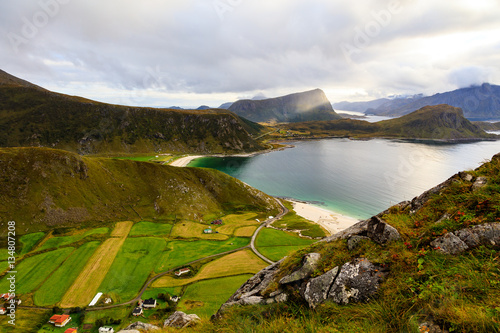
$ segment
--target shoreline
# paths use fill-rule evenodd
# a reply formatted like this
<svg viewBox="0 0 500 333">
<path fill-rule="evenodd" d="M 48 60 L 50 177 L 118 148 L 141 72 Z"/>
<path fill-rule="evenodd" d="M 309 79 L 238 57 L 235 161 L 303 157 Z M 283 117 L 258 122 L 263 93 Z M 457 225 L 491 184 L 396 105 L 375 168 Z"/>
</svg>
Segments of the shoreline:
<svg viewBox="0 0 500 333">
<path fill-rule="evenodd" d="M 168 165 L 176 167 L 185 167 L 192 161 L 198 158 L 206 157 L 210 157 L 207 155 L 208 156 L 200 155 L 190 155 L 188 156 L 182 157 L 173 161 L 174 162 L 169 163 Z"/>
<path fill-rule="evenodd" d="M 285 199 L 293 204 L 293 209 L 296 213 L 296 214 L 313 222 L 321 226 L 331 235 L 340 232 L 361 221 L 358 219 L 315 206 L 311 204 L 292 199 Z"/>
</svg>

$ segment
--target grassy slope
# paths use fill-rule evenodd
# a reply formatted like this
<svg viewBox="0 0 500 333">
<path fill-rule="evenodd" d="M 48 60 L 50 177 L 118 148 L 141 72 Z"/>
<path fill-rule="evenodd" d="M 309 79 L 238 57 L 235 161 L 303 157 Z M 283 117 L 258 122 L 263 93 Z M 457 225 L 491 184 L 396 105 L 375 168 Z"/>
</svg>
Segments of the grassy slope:
<svg viewBox="0 0 500 333">
<path fill-rule="evenodd" d="M 81 234 L 76 235 L 68 236 L 55 237 L 47 239 L 36 251 L 41 251 L 47 249 L 56 248 L 71 244 L 79 241 L 83 239 L 88 236 L 95 235 L 106 234 L 109 232 L 109 228 L 105 227 L 93 229 Z"/>
<path fill-rule="evenodd" d="M 131 236 L 154 235 L 168 235 L 172 228 L 171 224 L 158 223 L 148 222 L 143 221 L 138 223 L 134 224 L 129 234 Z"/>
<path fill-rule="evenodd" d="M 285 256 L 309 245 L 316 241 L 313 240 L 301 238 L 295 234 L 268 228 L 266 228 L 261 230 L 256 240 L 256 246 L 262 254 L 272 260 L 278 261 Z"/>
<path fill-rule="evenodd" d="M 45 233 L 41 232 L 36 232 L 38 233 L 33 233 L 24 235 L 19 239 L 23 246 L 21 251 L 20 254 L 25 254 L 29 252 L 45 235 Z"/>
<path fill-rule="evenodd" d="M 500 154 L 492 161 L 469 173 L 476 177 L 483 176 L 488 178 L 488 185 L 474 192 L 470 183 L 457 177 L 444 189 L 431 197 L 421 209 L 414 213 L 394 206 L 382 217 L 399 230 L 402 240 L 381 246 L 369 241 L 363 241 L 357 249 L 349 251 L 345 240 L 328 243 L 318 243 L 298 252 L 286 260 L 278 277 L 288 274 L 298 266 L 304 253 L 316 252 L 321 253 L 322 259 L 315 275 L 319 274 L 354 258 L 363 257 L 373 262 L 388 265 L 390 273 L 382 284 L 376 297 L 369 302 L 344 306 L 326 303 L 311 311 L 306 305 L 294 302 L 278 305 L 233 308 L 222 320 L 215 323 L 206 322 L 191 331 L 204 332 L 231 332 L 243 330 L 255 332 L 283 331 L 292 332 L 418 332 L 418 324 L 430 317 L 440 326 L 454 332 L 498 332 L 500 328 L 500 309 L 497 304 L 500 297 L 500 272 L 499 245 L 490 244 L 467 251 L 455 256 L 443 254 L 430 246 L 430 242 L 444 233 L 487 222 L 498 222 L 500 218 Z M 447 213 L 447 218 L 441 219 Z"/>
<path fill-rule="evenodd" d="M 445 140 L 468 139 L 474 138 L 476 139 L 493 138 L 494 136 L 487 134 L 479 127 L 473 124 L 463 116 L 461 109 L 452 107 L 447 105 L 438 105 L 425 107 L 410 114 L 398 118 L 372 123 L 360 120 L 346 119 L 334 121 L 305 122 L 303 123 L 282 125 L 283 130 L 295 132 L 300 136 L 314 136 L 318 137 L 325 136 L 381 137 L 387 137 L 417 139 L 438 139 Z"/>
<path fill-rule="evenodd" d="M 249 209 L 266 212 L 269 207 L 274 214 L 278 206 L 270 197 L 245 185 L 239 181 L 217 171 L 188 168 L 177 168 L 153 163 L 111 159 L 82 157 L 65 151 L 43 148 L 0 148 L 0 210 L 3 219 L 27 224 L 18 233 L 27 233 L 31 231 L 41 231 L 56 227 L 113 221 L 121 220 L 168 219 L 180 218 L 203 219 L 204 215 L 219 215 L 223 212 Z"/>
<path fill-rule="evenodd" d="M 180 110 L 128 107 L 101 103 L 74 96 L 67 96 L 17 82 L 8 82 L 3 85 L 0 77 L 0 147 L 37 146 L 53 147 L 86 154 L 105 153 L 144 153 L 177 151 L 199 153 L 214 153 L 252 151 L 263 149 L 261 145 L 252 139 L 252 135 L 258 135 L 264 129 L 260 126 L 244 120 L 229 111 L 216 109 L 204 110 Z"/>
</svg>

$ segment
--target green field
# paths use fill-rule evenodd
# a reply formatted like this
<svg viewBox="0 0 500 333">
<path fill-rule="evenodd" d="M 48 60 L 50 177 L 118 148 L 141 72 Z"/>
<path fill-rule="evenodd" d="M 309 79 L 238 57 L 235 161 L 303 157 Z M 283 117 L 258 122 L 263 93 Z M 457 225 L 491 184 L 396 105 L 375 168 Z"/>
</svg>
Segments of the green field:
<svg viewBox="0 0 500 333">
<path fill-rule="evenodd" d="M 257 237 L 256 242 L 256 246 L 259 252 L 270 259 L 276 261 L 293 252 L 316 242 L 316 240 L 307 239 L 301 238 L 294 234 L 269 228 L 263 228 Z"/>
<path fill-rule="evenodd" d="M 132 307 L 121 307 L 103 310 L 95 311 L 88 311 L 85 313 L 85 317 L 83 321 L 84 324 L 95 324 L 96 320 L 108 317 L 112 319 L 121 319 L 124 323 L 127 317 L 131 312 Z M 119 331 L 117 325 L 111 325 L 107 324 L 106 326 L 110 326 L 114 328 L 116 333 Z M 92 332 L 97 332 L 97 330 L 93 330 Z"/>
<path fill-rule="evenodd" d="M 157 297 L 159 293 L 169 294 L 170 296 L 179 295 L 180 295 L 182 291 L 182 287 L 172 287 L 170 288 L 152 288 L 148 289 L 143 293 L 142 298 L 143 299 L 155 298 L 158 302 L 159 301 Z"/>
<path fill-rule="evenodd" d="M 42 306 L 53 305 L 60 301 L 69 287 L 70 287 L 100 243 L 96 241 L 85 244 L 72 253 L 68 259 L 59 267 L 35 293 L 34 298 L 35 305 Z"/>
<path fill-rule="evenodd" d="M 17 272 L 16 279 L 16 294 L 22 294 L 29 293 L 44 281 L 68 256 L 75 249 L 72 247 L 68 247 L 57 250 L 44 253 L 27 258 L 20 263 L 16 268 Z M 0 282 L 0 290 L 8 290 L 9 282 L 5 277 Z"/>
<path fill-rule="evenodd" d="M 279 220 L 275 221 L 272 225 L 278 228 L 290 230 L 300 230 L 302 235 L 315 238 L 321 238 L 326 236 L 325 232 L 319 225 L 308 220 L 296 214 L 291 203 L 285 201 L 284 205 L 289 209 L 289 213 L 287 214 Z"/>
<path fill-rule="evenodd" d="M 168 250 L 162 254 L 161 258 L 155 270 L 157 273 L 161 272 L 184 265 L 192 261 L 216 254 L 240 248 L 248 245 L 250 240 L 247 238 L 236 237 L 223 241 L 210 241 L 206 240 L 190 241 L 173 241 L 168 243 Z"/>
<path fill-rule="evenodd" d="M 0 259 L 1 261 L 5 260 L 9 257 L 8 253 L 8 249 L 7 248 L 3 248 L 1 249 L 0 250 Z"/>
<path fill-rule="evenodd" d="M 149 235 L 153 236 L 156 235 L 168 235 L 172 229 L 172 225 L 163 223 L 143 222 L 145 221 L 134 224 L 128 236 Z"/>
<path fill-rule="evenodd" d="M 126 156 L 124 157 L 114 157 L 114 159 L 129 160 L 144 162 L 145 162 L 156 159 L 156 157 L 154 156 Z"/>
<path fill-rule="evenodd" d="M 69 236 L 65 236 L 49 238 L 41 247 L 36 250 L 43 250 L 52 248 L 56 248 L 74 243 L 79 241 L 84 238 L 92 235 L 101 234 L 105 234 L 109 232 L 109 228 L 105 227 L 100 227 L 102 228 L 93 229 L 85 232 L 85 233 Z"/>
<path fill-rule="evenodd" d="M 22 249 L 20 253 L 22 255 L 28 253 L 45 235 L 46 234 L 42 232 L 38 232 L 36 233 L 32 233 L 21 236 L 19 240 L 23 244 Z"/>
<path fill-rule="evenodd" d="M 187 313 L 195 313 L 201 317 L 208 318 L 212 315 L 215 314 L 222 304 L 245 282 L 253 275 L 246 274 L 235 276 L 202 281 L 191 284 L 187 287 L 182 297 L 178 307 L 178 311 L 183 311 Z"/>
<path fill-rule="evenodd" d="M 0 264 L 0 273 L 4 272 L 9 267 L 9 263 L 6 261 L 1 261 Z"/>
<path fill-rule="evenodd" d="M 127 238 L 123 244 L 108 272 L 99 289 L 100 292 L 111 294 L 114 301 L 120 300 L 124 301 L 132 299 L 136 296 L 150 274 L 154 269 L 160 257 L 161 252 L 165 249 L 166 241 L 160 238 L 144 237 L 139 238 Z"/>
<path fill-rule="evenodd" d="M 15 327 L 8 323 L 8 321 L 10 318 L 4 315 L 0 315 L 0 333 L 16 333 L 20 332 L 25 333 L 37 333 L 38 331 L 37 325 L 41 325 L 47 322 L 52 314 L 52 310 L 30 309 L 26 309 L 18 308 L 16 311 L 16 316 Z"/>
</svg>

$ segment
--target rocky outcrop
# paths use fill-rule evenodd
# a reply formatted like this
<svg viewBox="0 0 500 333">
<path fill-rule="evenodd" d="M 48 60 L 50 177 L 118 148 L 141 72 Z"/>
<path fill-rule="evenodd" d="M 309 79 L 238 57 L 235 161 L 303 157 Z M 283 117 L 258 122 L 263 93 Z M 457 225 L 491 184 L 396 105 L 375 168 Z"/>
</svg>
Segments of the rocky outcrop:
<svg viewBox="0 0 500 333">
<path fill-rule="evenodd" d="M 195 314 L 189 314 L 189 315 L 185 313 L 180 311 L 175 311 L 170 317 L 166 319 L 164 323 L 164 327 L 184 328 L 192 325 L 201 319 L 199 316 Z"/>
<path fill-rule="evenodd" d="M 331 242 L 340 239 L 344 239 L 348 240 L 355 236 L 361 236 L 366 237 L 377 243 L 382 245 L 388 242 L 400 239 L 399 231 L 382 220 L 380 216 L 374 216 L 370 219 L 359 222 L 348 228 L 340 232 L 326 238 L 321 241 Z"/>
<path fill-rule="evenodd" d="M 138 331 L 140 330 L 149 332 L 150 331 L 160 330 L 160 328 L 156 326 L 151 324 L 145 323 L 139 321 L 134 323 L 133 323 L 126 327 L 124 332 L 122 331 L 119 332 L 124 333 L 129 333 L 126 331 L 134 331 L 134 330 Z"/>
<path fill-rule="evenodd" d="M 455 255 L 483 244 L 500 245 L 500 223 L 496 222 L 497 223 L 488 223 L 463 229 L 453 232 L 449 232 L 442 236 L 436 239 L 429 244 L 443 253 Z"/>
<path fill-rule="evenodd" d="M 302 265 L 299 269 L 288 275 L 282 278 L 279 282 L 281 284 L 286 284 L 299 281 L 304 279 L 310 277 L 316 268 L 319 260 L 321 256 L 317 253 L 311 253 L 304 256 L 303 260 Z"/>
</svg>

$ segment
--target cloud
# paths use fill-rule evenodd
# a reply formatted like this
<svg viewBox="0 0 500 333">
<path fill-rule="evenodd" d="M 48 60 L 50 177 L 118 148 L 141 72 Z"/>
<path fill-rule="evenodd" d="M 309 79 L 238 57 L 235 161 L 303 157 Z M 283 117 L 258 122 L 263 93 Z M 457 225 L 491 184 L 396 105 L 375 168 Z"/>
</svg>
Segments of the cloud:
<svg viewBox="0 0 500 333">
<path fill-rule="evenodd" d="M 436 92 L 475 82 L 486 77 L 493 83 L 500 81 L 498 44 L 500 9 L 493 0 L 440 2 L 428 0 L 364 1 L 318 0 L 179 0 L 138 2 L 130 0 L 27 0 L 22 1 L 1 1 L 0 6 L 0 60 L 4 70 L 40 85 L 73 94 L 86 93 L 85 97 L 114 102 L 141 94 L 140 103 L 145 105 L 204 104 L 207 97 L 215 104 L 243 96 L 252 96 L 259 92 L 272 96 L 320 87 L 327 91 L 356 91 L 356 99 L 361 88 L 368 94 Z M 357 50 L 348 57 L 340 45 L 351 45 Z M 349 99 L 349 95 L 331 94 L 332 101 Z M 23 42 L 13 43 L 13 35 L 20 36 Z M 30 24 L 35 27 L 29 37 Z M 398 10 L 392 11 L 394 2 Z"/>
</svg>

